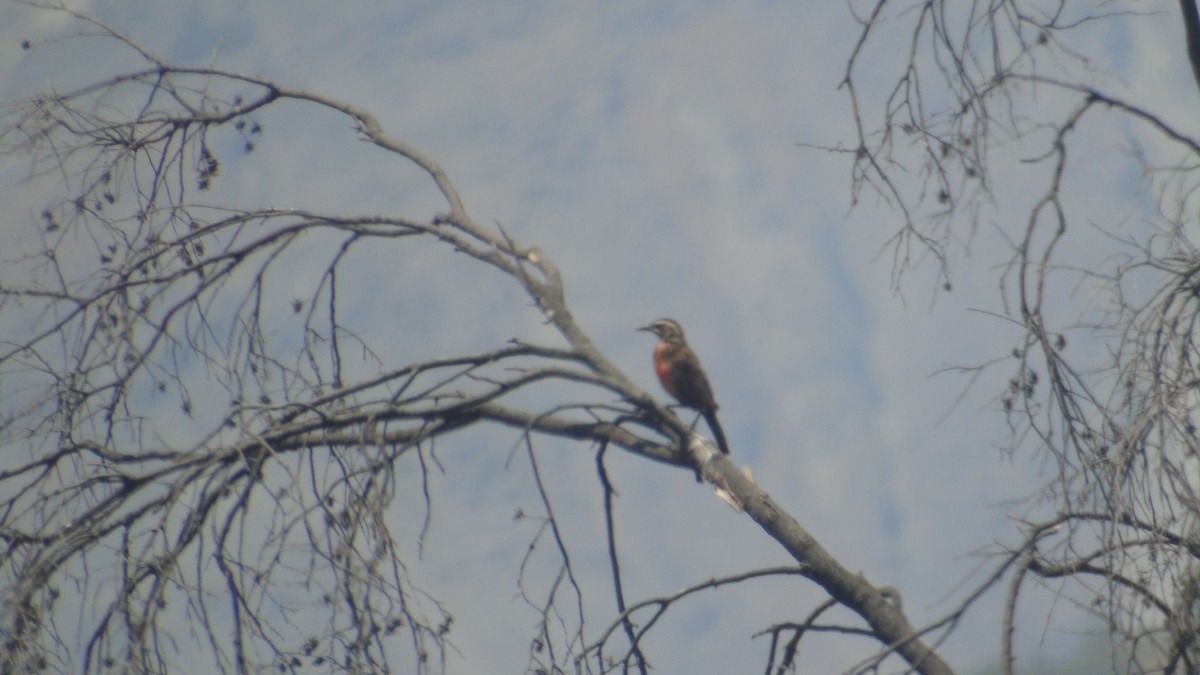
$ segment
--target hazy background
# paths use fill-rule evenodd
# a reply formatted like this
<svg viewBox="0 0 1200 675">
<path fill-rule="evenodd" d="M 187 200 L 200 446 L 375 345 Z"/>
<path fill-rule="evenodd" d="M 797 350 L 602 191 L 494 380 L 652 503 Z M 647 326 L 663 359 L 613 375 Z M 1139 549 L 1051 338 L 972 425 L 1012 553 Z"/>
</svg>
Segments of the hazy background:
<svg viewBox="0 0 1200 675">
<path fill-rule="evenodd" d="M 1002 313 L 996 274 L 1008 256 L 1000 232 L 1024 224 L 1019 204 L 1001 202 L 951 260 L 953 292 L 941 294 L 932 264 L 906 277 L 897 292 L 887 241 L 899 216 L 870 199 L 851 212 L 848 158 L 796 146 L 854 141 L 846 94 L 837 90 L 858 28 L 849 8 L 839 2 L 350 2 L 213 0 L 200 3 L 75 3 L 175 64 L 213 64 L 341 98 L 374 112 L 388 131 L 442 163 L 477 221 L 499 220 L 518 241 L 542 247 L 561 267 L 572 312 L 614 361 L 658 396 L 649 363 L 652 338 L 633 329 L 663 315 L 681 320 L 712 381 L 735 458 L 848 567 L 899 591 L 915 625 L 937 617 L 959 600 L 984 563 L 970 552 L 1017 536 L 1009 517 L 1041 483 L 1035 457 L 1005 454 L 1006 428 L 996 397 L 1009 371 L 984 376 L 961 401 L 968 378 L 939 369 L 979 363 L 1010 352 L 1017 328 L 980 310 Z M 535 524 L 513 520 L 515 511 L 540 512 L 520 456 L 505 468 L 517 433 L 470 433 L 440 450 L 449 470 L 435 482 L 434 528 L 421 563 L 413 541 L 411 573 L 455 615 L 451 673 L 515 672 L 523 668 L 536 615 L 515 599 L 517 568 Z M 364 274 L 342 293 L 353 300 L 348 319 L 379 345 L 388 362 L 493 347 L 512 337 L 558 344 L 515 285 L 436 246 L 403 241 L 359 253 Z M 356 139 L 343 120 L 290 104 L 263 119 L 265 133 L 248 156 L 229 135 L 214 196 L 234 202 L 427 217 L 441 207 L 427 178 Z M 719 574 L 788 562 L 787 556 L 746 518 L 731 512 L 689 474 L 610 453 L 629 598 L 665 593 Z M 821 598 L 806 581 L 790 580 L 702 594 L 667 616 L 646 651 L 667 672 L 758 672 L 768 641 L 751 635 L 775 621 L 801 620 Z M 51 40 L 78 30 L 63 19 L 5 1 L 0 7 L 0 100 L 71 86 L 137 64 L 109 42 Z M 1172 4 L 1164 13 L 1104 25 L 1080 35 L 1085 45 L 1102 44 L 1121 68 L 1111 90 L 1149 97 L 1178 118 L 1195 113 L 1195 94 Z M 538 445 L 584 583 L 604 584 L 608 572 L 592 451 L 549 439 Z M 1025 594 L 1021 664 L 1062 663 L 1099 644 L 1080 635 L 1100 628 L 1067 608 L 1047 622 L 1050 594 Z M 943 646 L 946 658 L 965 674 L 993 665 L 999 650 L 1000 597 L 993 592 Z M 24 165 L 0 164 L 3 233 L 14 251 L 32 242 L 46 186 L 23 183 Z M 1089 202 L 1073 205 L 1081 216 L 1131 212 L 1128 193 L 1139 177 L 1095 167 Z M 801 673 L 848 667 L 875 647 L 860 640 L 822 636 L 805 643 Z M 397 530 L 415 532 L 416 489 L 396 504 Z M 1004 175 L 998 188 L 1018 200 L 1042 173 Z M 611 599 L 597 591 L 589 620 L 594 631 L 612 619 Z M 1129 129 L 1089 127 L 1099 143 L 1129 144 Z M 300 264 L 283 284 L 302 294 L 313 282 Z M 1084 234 L 1064 247 L 1084 260 L 1098 243 Z"/>
</svg>

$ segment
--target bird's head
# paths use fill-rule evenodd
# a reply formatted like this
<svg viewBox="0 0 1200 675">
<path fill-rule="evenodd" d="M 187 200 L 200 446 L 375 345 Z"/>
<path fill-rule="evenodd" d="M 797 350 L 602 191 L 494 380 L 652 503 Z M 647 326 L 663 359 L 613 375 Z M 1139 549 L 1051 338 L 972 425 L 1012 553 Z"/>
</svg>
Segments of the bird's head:
<svg viewBox="0 0 1200 675">
<path fill-rule="evenodd" d="M 636 330 L 654 333 L 660 340 L 680 341 L 684 341 L 684 335 L 682 327 L 677 321 L 667 318 L 661 318 L 646 326 L 641 327 Z"/>
</svg>

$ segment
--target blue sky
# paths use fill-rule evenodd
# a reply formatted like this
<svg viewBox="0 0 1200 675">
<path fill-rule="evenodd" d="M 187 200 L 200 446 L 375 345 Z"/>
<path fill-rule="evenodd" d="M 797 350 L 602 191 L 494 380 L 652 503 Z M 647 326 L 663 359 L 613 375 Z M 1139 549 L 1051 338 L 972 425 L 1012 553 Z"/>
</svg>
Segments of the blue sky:
<svg viewBox="0 0 1200 675">
<path fill-rule="evenodd" d="M 969 552 L 1016 535 L 1004 502 L 1022 499 L 1040 485 L 1038 462 L 1002 453 L 1006 430 L 992 398 L 1007 373 L 984 378 L 954 407 L 968 380 L 938 369 L 981 362 L 1008 351 L 1017 331 L 972 309 L 1001 311 L 995 266 L 1008 258 L 997 231 L 1020 225 L 1022 211 L 989 213 L 966 252 L 954 252 L 954 293 L 939 294 L 932 264 L 908 276 L 899 292 L 891 286 L 891 255 L 881 247 L 898 223 L 896 214 L 869 199 L 851 212 L 847 159 L 794 145 L 852 141 L 847 99 L 837 88 L 857 25 L 842 3 L 576 3 L 219 1 L 198 3 L 79 4 L 172 62 L 245 71 L 341 98 L 373 111 L 388 130 L 445 166 L 477 221 L 499 220 L 520 241 L 542 247 L 564 271 L 571 310 L 604 351 L 649 391 L 660 393 L 649 368 L 651 340 L 633 329 L 665 314 L 681 319 L 714 384 L 735 459 L 850 568 L 901 590 L 915 624 L 936 617 L 962 595 L 959 583 L 981 565 Z M 456 460 L 437 486 L 437 524 L 425 561 L 413 565 L 433 592 L 447 598 L 458 620 L 450 672 L 512 672 L 522 667 L 533 616 L 512 599 L 528 526 L 511 520 L 516 508 L 534 509 L 525 472 L 503 466 L 516 435 L 468 435 L 446 452 Z M 395 361 L 495 346 L 513 337 L 558 344 L 516 287 L 433 246 L 360 251 L 364 276 L 348 281 L 350 318 Z M 215 195 L 235 202 L 427 216 L 440 207 L 428 179 L 357 140 L 344 121 L 290 105 L 264 118 L 265 133 L 250 156 L 227 150 Z M 722 573 L 787 562 L 781 551 L 745 518 L 732 513 L 683 472 L 612 456 L 631 592 L 662 593 Z M 653 648 L 671 672 L 744 672 L 759 668 L 767 643 L 749 636 L 772 621 L 801 618 L 820 596 L 795 581 L 705 597 L 665 626 Z M 0 6 L 0 98 L 28 96 L 49 82 L 62 89 L 133 62 L 95 41 L 41 44 L 71 29 L 62 21 L 7 2 Z M 1158 102 L 1169 119 L 1195 110 L 1195 90 L 1174 42 L 1152 37 L 1173 30 L 1173 16 L 1145 16 L 1120 42 L 1142 47 L 1119 58 L 1125 80 L 1106 84 Z M 578 564 L 605 581 L 598 497 L 589 449 L 546 440 L 543 455 L 562 485 L 563 518 L 577 527 Z M 999 597 L 992 596 L 951 637 L 944 652 L 964 673 L 998 654 Z M 41 193 L 16 183 L 23 166 L 0 166 L 0 194 L 9 228 L 36 228 Z M 1069 611 L 1045 630 L 1038 620 L 1022 639 L 1030 655 L 1069 653 L 1083 624 Z M 806 655 L 809 673 L 847 666 L 867 652 L 858 641 L 832 638 Z M 1017 195 L 1037 178 L 1035 168 L 1001 177 L 998 192 Z M 1097 217 L 1120 208 L 1099 197 L 1071 207 Z M 1130 176 L 1096 167 L 1098 186 L 1128 186 Z M 487 572 L 499 580 L 484 591 L 460 582 Z M 1092 131 L 1115 146 L 1126 142 L 1119 126 Z M 307 283 L 300 263 L 281 284 L 299 290 Z M 1072 241 L 1071 255 L 1087 260 L 1096 242 Z M 1032 598 L 1027 610 L 1037 617 L 1046 602 Z M 400 497 L 396 518 L 412 510 Z M 1022 145 L 995 151 L 1020 155 Z"/>
</svg>

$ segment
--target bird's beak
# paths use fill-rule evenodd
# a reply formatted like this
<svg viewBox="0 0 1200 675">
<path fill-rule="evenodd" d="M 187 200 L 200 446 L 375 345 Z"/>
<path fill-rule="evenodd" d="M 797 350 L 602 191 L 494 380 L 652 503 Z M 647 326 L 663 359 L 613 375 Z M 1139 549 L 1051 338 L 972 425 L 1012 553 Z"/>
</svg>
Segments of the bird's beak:
<svg viewBox="0 0 1200 675">
<path fill-rule="evenodd" d="M 653 332 L 653 324 L 652 324 L 650 325 L 649 325 L 637 328 L 636 331 L 640 331 Z"/>
</svg>

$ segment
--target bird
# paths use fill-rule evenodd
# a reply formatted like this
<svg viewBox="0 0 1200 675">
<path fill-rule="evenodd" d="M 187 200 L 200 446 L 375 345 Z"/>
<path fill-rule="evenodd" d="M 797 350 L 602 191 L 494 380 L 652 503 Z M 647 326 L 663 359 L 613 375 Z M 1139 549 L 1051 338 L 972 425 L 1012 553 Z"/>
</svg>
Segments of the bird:
<svg viewBox="0 0 1200 675">
<path fill-rule="evenodd" d="M 653 352 L 653 361 L 655 370 L 662 387 L 682 405 L 698 411 L 705 420 L 714 435 L 718 447 L 723 454 L 730 453 L 723 429 L 715 416 L 718 409 L 711 386 L 696 354 L 688 345 L 681 325 L 673 319 L 662 318 L 636 330 L 653 333 L 659 340 Z"/>
</svg>

